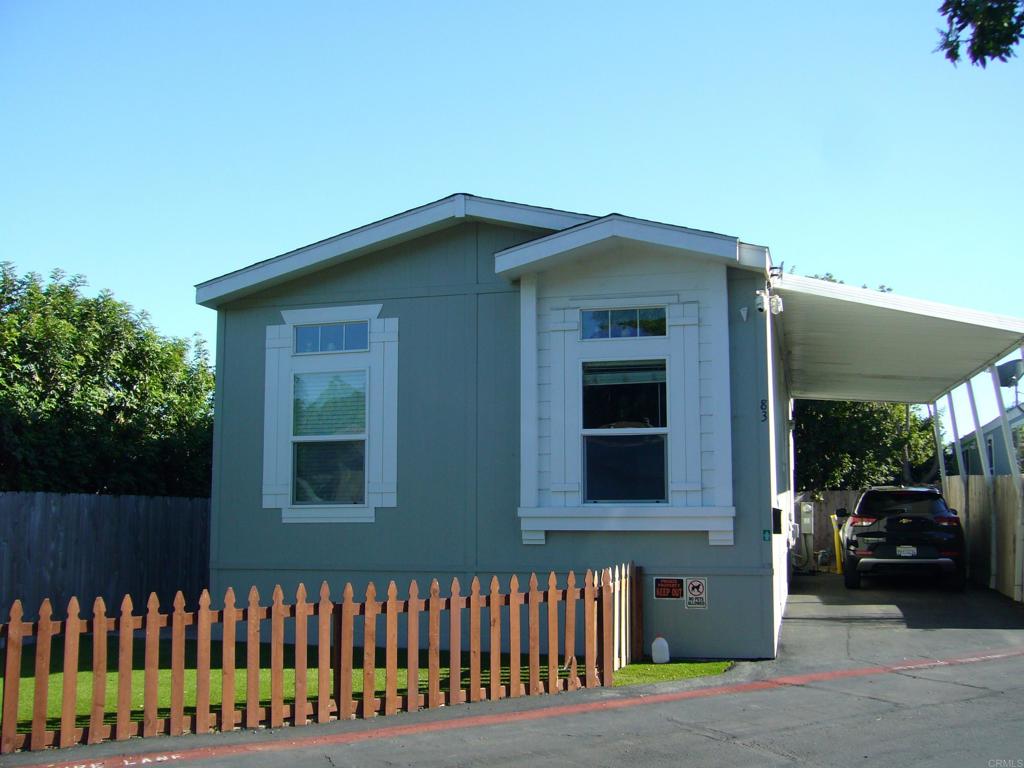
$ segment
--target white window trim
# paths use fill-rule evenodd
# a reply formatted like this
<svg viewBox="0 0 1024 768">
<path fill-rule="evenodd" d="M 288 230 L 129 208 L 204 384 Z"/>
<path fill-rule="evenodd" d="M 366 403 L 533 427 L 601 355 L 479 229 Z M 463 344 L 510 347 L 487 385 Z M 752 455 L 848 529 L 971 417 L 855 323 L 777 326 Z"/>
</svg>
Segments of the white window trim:
<svg viewBox="0 0 1024 768">
<path fill-rule="evenodd" d="M 284 324 L 267 326 L 264 425 L 263 508 L 281 510 L 283 523 L 351 522 L 373 523 L 377 507 L 397 507 L 397 406 L 398 318 L 378 318 L 382 304 L 281 311 Z M 363 370 L 367 371 L 366 478 L 364 505 L 300 505 L 292 503 L 293 435 L 292 387 L 295 373 L 344 371 Z M 365 351 L 344 351 L 304 354 L 294 352 L 295 327 L 299 325 L 357 321 L 369 322 L 369 349 Z"/>
<path fill-rule="evenodd" d="M 715 374 L 712 418 L 718 463 L 729 465 L 715 469 L 718 481 L 712 489 L 704 488 L 701 465 L 700 305 L 694 301 L 680 301 L 678 296 L 579 297 L 553 309 L 561 318 L 538 318 L 537 274 L 524 275 L 520 281 L 521 340 L 521 487 L 519 513 L 523 544 L 544 544 L 546 531 L 706 531 L 710 545 L 733 545 L 735 508 L 732 499 L 727 317 L 723 309 L 712 319 L 716 330 L 707 340 L 716 346 Z M 669 389 L 668 502 L 583 502 L 582 441 L 582 362 L 596 359 L 623 360 L 647 358 L 665 359 Z M 624 307 L 666 306 L 666 336 L 585 340 L 580 338 L 581 309 Z M 553 397 L 565 405 L 550 412 L 552 466 L 549 491 L 561 497 L 563 504 L 539 505 L 538 368 L 538 333 L 552 331 L 552 346 L 561 345 L 561 352 L 551 351 L 551 381 L 559 390 Z M 710 490 L 718 504 L 690 506 L 688 499 Z"/>
</svg>

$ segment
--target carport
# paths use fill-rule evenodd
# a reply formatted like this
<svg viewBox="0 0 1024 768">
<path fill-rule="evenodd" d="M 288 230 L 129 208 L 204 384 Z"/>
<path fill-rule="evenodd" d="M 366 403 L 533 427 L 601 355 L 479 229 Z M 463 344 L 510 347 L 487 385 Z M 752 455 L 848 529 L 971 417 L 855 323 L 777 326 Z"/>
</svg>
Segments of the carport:
<svg viewBox="0 0 1024 768">
<path fill-rule="evenodd" d="M 1011 468 L 1017 461 L 1003 402 L 997 363 L 1009 355 L 1024 355 L 1024 320 L 774 271 L 767 292 L 782 299 L 765 303 L 772 308 L 791 397 L 800 399 L 879 401 L 925 405 L 932 414 L 944 398 L 949 409 L 958 465 L 962 456 L 952 392 L 964 385 L 976 434 L 981 432 L 972 378 L 989 370 L 1002 425 L 1002 445 L 995 448 L 1006 451 Z M 1014 529 L 1012 596 L 1021 601 L 1024 571 L 1024 490 L 1019 474 L 1015 480 L 1016 518 Z M 990 587 L 996 587 L 996 527 L 994 520 L 990 522 Z M 980 451 L 984 474 L 992 495 L 994 473 L 985 451 Z M 941 457 L 943 447 L 935 420 L 936 447 Z M 948 484 L 943 461 L 939 460 L 944 486 Z"/>
</svg>

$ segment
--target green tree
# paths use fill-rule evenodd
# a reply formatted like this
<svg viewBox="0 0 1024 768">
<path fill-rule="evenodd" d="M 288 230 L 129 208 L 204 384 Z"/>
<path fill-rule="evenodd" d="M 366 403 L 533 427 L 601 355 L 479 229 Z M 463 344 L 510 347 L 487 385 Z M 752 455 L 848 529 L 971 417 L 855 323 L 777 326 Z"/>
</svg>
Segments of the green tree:
<svg viewBox="0 0 1024 768">
<path fill-rule="evenodd" d="M 19 277 L 10 262 L 0 263 L 0 490 L 191 496 L 209 496 L 211 456 L 213 373 L 204 343 L 160 336 L 147 317 L 105 291 L 94 297 L 83 296 L 84 278 L 55 271 L 46 283 L 35 272 Z"/>
<path fill-rule="evenodd" d="M 931 418 L 920 416 L 903 404 L 797 400 L 794 405 L 795 481 L 798 490 L 855 489 L 877 484 L 928 482 L 937 479 Z"/>
<path fill-rule="evenodd" d="M 955 64 L 961 60 L 961 47 L 966 46 L 967 55 L 972 64 L 985 68 L 988 62 L 994 60 L 1005 62 L 1015 54 L 1014 49 L 1024 35 L 1024 0 L 945 0 L 940 7 L 940 12 L 945 18 L 947 25 L 945 30 L 940 29 L 940 42 L 937 51 L 942 51 L 947 59 Z"/>
</svg>

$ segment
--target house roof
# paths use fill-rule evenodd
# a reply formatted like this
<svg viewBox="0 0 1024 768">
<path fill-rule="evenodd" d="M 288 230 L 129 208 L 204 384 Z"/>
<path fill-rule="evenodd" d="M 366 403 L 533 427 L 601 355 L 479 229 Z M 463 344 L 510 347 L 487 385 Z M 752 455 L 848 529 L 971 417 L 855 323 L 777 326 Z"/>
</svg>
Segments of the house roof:
<svg viewBox="0 0 1024 768">
<path fill-rule="evenodd" d="M 772 280 L 771 291 L 783 297 L 783 308 L 778 318 L 791 394 L 795 398 L 930 403 L 1024 344 L 1024 320 L 789 274 Z"/>
<path fill-rule="evenodd" d="M 451 226 L 468 219 L 531 227 L 542 231 L 561 230 L 592 220 L 593 216 L 566 211 L 503 201 L 459 193 L 251 265 L 196 285 L 196 302 L 202 305 L 212 307 L 317 270 L 353 259 L 369 252 Z"/>
<path fill-rule="evenodd" d="M 784 299 L 783 311 L 777 321 L 791 394 L 800 398 L 930 403 L 1024 343 L 1024 320 L 793 275 L 768 279 L 771 262 L 768 248 L 740 242 L 736 237 L 614 214 L 601 217 L 462 194 L 455 194 L 196 285 L 197 302 L 209 308 L 315 271 L 470 219 L 535 228 L 539 237 L 495 254 L 495 272 L 511 278 L 628 245 L 631 252 L 647 252 L 706 259 L 763 273 L 771 291 Z"/>
<path fill-rule="evenodd" d="M 733 266 L 748 267 L 766 272 L 769 267 L 767 249 L 742 244 L 736 237 L 630 217 L 615 213 L 603 217 L 589 220 L 528 242 L 497 252 L 495 261 L 496 273 L 515 279 L 525 273 L 545 269 L 563 262 L 584 259 L 591 254 L 617 247 L 623 243 L 679 255 L 723 261 Z"/>
</svg>

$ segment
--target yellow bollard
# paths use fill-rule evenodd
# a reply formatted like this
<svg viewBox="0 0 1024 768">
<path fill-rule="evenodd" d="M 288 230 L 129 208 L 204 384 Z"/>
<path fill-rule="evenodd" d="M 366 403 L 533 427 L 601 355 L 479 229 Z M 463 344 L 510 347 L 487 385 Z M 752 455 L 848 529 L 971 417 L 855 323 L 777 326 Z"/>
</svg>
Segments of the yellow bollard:
<svg viewBox="0 0 1024 768">
<path fill-rule="evenodd" d="M 834 546 L 836 567 L 836 571 L 839 575 L 843 573 L 843 569 L 841 553 L 841 545 L 839 533 L 838 518 L 834 513 L 830 518 L 833 530 Z"/>
</svg>

